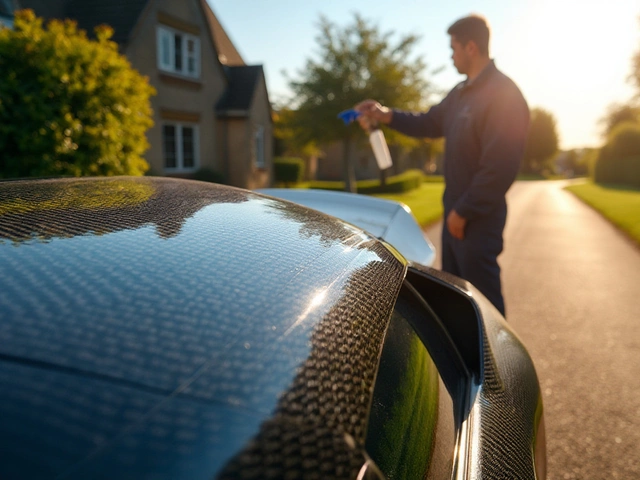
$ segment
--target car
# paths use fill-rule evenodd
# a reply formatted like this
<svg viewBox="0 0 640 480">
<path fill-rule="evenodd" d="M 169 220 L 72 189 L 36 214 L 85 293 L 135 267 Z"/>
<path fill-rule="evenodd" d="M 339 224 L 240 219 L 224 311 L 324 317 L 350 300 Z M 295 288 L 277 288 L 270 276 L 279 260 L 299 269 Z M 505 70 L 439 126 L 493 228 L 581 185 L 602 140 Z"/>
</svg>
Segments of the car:
<svg viewBox="0 0 640 480">
<path fill-rule="evenodd" d="M 358 214 L 345 214 L 349 221 L 274 195 L 197 181 L 155 177 L 112 177 L 0 181 L 0 479 L 113 479 L 298 479 L 411 479 L 542 479 L 545 471 L 544 415 L 539 383 L 531 357 L 521 341 L 493 306 L 470 283 L 406 257 L 430 258 L 428 243 L 408 245 L 409 235 L 392 235 L 384 226 L 375 234 L 357 225 Z M 329 203 L 325 193 L 303 193 L 321 209 Z M 343 194 L 337 197 L 356 210 L 362 196 Z M 411 213 L 392 201 L 386 207 Z M 396 225 L 391 214 L 385 221 L 391 230 Z"/>
</svg>

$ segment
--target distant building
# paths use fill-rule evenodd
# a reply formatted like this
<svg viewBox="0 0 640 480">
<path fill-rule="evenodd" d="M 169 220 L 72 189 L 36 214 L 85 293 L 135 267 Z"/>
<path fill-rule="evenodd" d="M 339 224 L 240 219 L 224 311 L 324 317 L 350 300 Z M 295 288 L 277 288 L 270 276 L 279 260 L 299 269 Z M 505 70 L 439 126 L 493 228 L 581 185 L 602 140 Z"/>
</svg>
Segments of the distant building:
<svg viewBox="0 0 640 480">
<path fill-rule="evenodd" d="M 16 7 L 33 9 L 36 15 L 48 19 L 73 19 L 90 35 L 98 24 L 109 24 L 114 30 L 113 40 L 118 43 L 120 50 L 141 74 L 148 76 L 157 93 L 151 100 L 154 116 L 154 126 L 146 133 L 151 147 L 145 155 L 152 175 L 191 177 L 204 171 L 220 173 L 228 184 L 251 189 L 271 185 L 273 138 L 272 114 L 262 65 L 247 66 L 206 0 L 0 0 L 0 16 L 14 3 Z"/>
</svg>

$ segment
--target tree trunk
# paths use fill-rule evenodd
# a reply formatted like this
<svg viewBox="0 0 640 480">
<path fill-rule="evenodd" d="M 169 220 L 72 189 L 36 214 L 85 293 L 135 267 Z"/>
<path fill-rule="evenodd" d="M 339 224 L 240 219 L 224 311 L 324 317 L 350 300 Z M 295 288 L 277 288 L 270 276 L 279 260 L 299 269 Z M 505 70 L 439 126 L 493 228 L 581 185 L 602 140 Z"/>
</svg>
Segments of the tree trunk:
<svg viewBox="0 0 640 480">
<path fill-rule="evenodd" d="M 385 170 L 380 170 L 380 186 L 382 187 L 386 186 L 387 175 L 389 175 L 387 173 L 389 169 L 383 169 Z"/>
<path fill-rule="evenodd" d="M 352 156 L 350 155 L 351 147 L 351 139 L 347 136 L 343 141 L 343 159 L 344 173 L 345 191 L 353 193 L 357 193 L 357 188 L 355 176 L 355 170 L 352 161 Z"/>
</svg>

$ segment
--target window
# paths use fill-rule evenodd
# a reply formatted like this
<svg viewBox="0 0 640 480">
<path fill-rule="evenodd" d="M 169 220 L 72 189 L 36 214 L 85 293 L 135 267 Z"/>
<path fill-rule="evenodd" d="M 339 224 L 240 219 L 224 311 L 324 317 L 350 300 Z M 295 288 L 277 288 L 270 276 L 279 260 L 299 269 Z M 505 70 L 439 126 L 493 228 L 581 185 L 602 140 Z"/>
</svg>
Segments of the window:
<svg viewBox="0 0 640 480">
<path fill-rule="evenodd" d="M 195 170 L 198 166 L 198 127 L 194 125 L 178 124 L 165 124 L 162 131 L 163 139 L 164 161 L 165 170 L 174 171 L 190 171 Z"/>
<path fill-rule="evenodd" d="M 254 163 L 256 167 L 261 168 L 265 168 L 264 128 L 260 124 L 256 129 L 254 136 Z"/>
<path fill-rule="evenodd" d="M 189 34 L 177 31 L 165 26 L 159 26 L 157 30 L 158 38 L 158 68 L 171 73 L 175 73 L 194 78 L 198 78 L 200 74 L 199 56 L 200 46 L 200 42 L 199 38 Z"/>
</svg>

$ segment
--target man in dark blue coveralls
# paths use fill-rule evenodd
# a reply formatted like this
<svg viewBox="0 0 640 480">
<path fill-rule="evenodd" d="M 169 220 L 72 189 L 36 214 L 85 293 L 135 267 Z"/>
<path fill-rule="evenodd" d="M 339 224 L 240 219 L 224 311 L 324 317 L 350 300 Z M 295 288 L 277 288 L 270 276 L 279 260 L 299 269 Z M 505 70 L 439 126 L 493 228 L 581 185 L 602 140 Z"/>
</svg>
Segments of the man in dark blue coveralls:
<svg viewBox="0 0 640 480">
<path fill-rule="evenodd" d="M 504 316 L 505 310 L 497 258 L 503 248 L 503 234 L 507 211 L 505 195 L 518 173 L 523 156 L 530 118 L 527 103 L 515 83 L 497 69 L 489 55 L 489 27 L 483 17 L 472 15 L 455 22 L 446 32 L 450 35 L 453 63 L 457 71 L 468 78 L 452 89 L 440 104 L 434 106 L 424 113 L 412 113 L 388 108 L 373 100 L 364 101 L 354 108 L 362 114 L 358 120 L 365 129 L 373 122 L 381 122 L 406 135 L 417 137 L 445 137 L 444 171 L 445 189 L 443 199 L 445 224 L 442 236 L 442 269 L 468 280 L 482 292 Z"/>
</svg>

